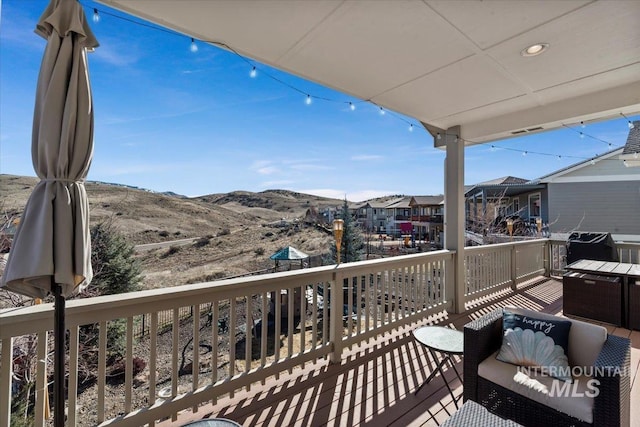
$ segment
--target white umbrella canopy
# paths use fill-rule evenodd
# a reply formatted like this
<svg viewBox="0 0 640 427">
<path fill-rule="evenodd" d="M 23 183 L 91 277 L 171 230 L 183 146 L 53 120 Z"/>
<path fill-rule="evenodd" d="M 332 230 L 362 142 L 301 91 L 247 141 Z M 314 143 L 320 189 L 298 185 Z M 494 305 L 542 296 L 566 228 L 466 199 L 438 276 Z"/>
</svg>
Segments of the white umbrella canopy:
<svg viewBox="0 0 640 427">
<path fill-rule="evenodd" d="M 84 184 L 93 154 L 93 109 L 86 53 L 99 45 L 90 28 L 81 6 L 76 0 L 52 0 L 42 15 L 35 31 L 47 41 L 37 85 L 32 137 L 32 158 L 34 169 L 41 180 L 34 189 L 25 207 L 10 253 L 1 284 L 8 290 L 36 298 L 42 298 L 52 291 L 52 284 L 60 284 L 62 296 L 66 297 L 86 287 L 92 279 L 89 226 L 89 207 Z"/>
</svg>

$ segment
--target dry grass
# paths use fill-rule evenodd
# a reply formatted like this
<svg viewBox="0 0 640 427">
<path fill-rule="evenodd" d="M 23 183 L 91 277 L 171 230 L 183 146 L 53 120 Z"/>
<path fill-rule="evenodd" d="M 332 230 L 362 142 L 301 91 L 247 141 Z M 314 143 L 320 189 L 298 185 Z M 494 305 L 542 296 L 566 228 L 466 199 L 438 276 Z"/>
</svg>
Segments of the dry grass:
<svg viewBox="0 0 640 427">
<path fill-rule="evenodd" d="M 92 182 L 87 182 L 86 187 L 90 204 L 91 224 L 112 219 L 116 227 L 135 245 L 166 242 L 166 246 L 139 253 L 144 273 L 143 285 L 148 288 L 157 288 L 244 274 L 273 267 L 268 257 L 284 246 L 291 245 L 311 255 L 318 255 L 328 251 L 331 240 L 330 236 L 312 227 L 295 226 L 294 219 L 301 219 L 310 207 L 340 206 L 342 202 L 283 190 L 270 190 L 258 193 L 236 192 L 191 198 L 182 198 L 128 187 Z M 31 177 L 0 175 L 3 213 L 20 214 L 39 179 Z M 170 242 L 187 238 L 198 240 L 175 246 Z M 280 221 L 283 217 L 290 226 L 280 227 Z"/>
</svg>

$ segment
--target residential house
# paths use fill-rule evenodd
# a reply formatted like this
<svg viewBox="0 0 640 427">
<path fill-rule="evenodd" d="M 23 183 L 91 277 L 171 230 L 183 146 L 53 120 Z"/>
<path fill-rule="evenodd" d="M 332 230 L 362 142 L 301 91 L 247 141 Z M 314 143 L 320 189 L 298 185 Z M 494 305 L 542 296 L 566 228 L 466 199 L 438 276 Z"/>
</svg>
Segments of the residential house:
<svg viewBox="0 0 640 427">
<path fill-rule="evenodd" d="M 403 235 L 408 235 L 412 233 L 411 214 L 411 205 L 410 207 L 411 196 L 406 196 L 398 200 L 392 202 L 386 206 L 388 220 L 387 225 L 386 234 L 396 237 L 399 237 Z"/>
<path fill-rule="evenodd" d="M 616 149 L 595 158 L 581 162 L 540 178 L 536 181 L 547 187 L 549 226 L 552 233 L 567 233 L 574 230 L 608 232 L 612 234 L 615 240 L 640 241 L 640 223 L 639 219 L 640 205 L 640 167 L 629 167 L 635 160 L 631 150 L 637 149 L 640 138 L 640 130 L 637 125 L 630 132 L 625 147 Z M 625 159 L 629 154 L 632 159 Z"/>
<path fill-rule="evenodd" d="M 468 230 L 483 234 L 494 231 L 496 227 L 496 220 L 511 216 L 516 216 L 522 219 L 525 224 L 535 224 L 537 218 L 541 218 L 543 223 L 548 223 L 548 216 L 546 188 L 543 184 L 512 176 L 507 176 L 484 182 L 468 187 L 465 192 L 465 206 Z"/>
<path fill-rule="evenodd" d="M 640 168 L 635 167 L 640 149 L 640 121 L 636 121 L 631 129 L 625 146 L 569 166 L 529 182 L 521 178 L 505 177 L 475 185 L 465 192 L 466 204 L 467 230 L 478 233 L 497 230 L 496 218 L 514 216 L 519 217 L 526 224 L 533 225 L 539 217 L 550 233 L 561 235 L 577 230 L 584 231 L 610 232 L 617 241 L 640 241 L 640 222 L 637 217 L 640 210 Z"/>
<path fill-rule="evenodd" d="M 416 236 L 421 240 L 436 242 L 442 242 L 441 233 L 443 233 L 444 195 L 437 195 L 435 196 L 412 196 L 408 204 L 411 208 L 411 221 Z"/>
</svg>

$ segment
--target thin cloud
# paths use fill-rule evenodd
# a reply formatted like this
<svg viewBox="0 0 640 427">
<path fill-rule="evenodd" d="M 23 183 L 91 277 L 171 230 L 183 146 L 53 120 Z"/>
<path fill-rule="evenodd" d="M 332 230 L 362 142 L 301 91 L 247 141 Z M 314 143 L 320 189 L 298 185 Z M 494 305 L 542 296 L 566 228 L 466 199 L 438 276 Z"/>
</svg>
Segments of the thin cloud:
<svg viewBox="0 0 640 427">
<path fill-rule="evenodd" d="M 379 197 L 382 197 L 394 194 L 399 194 L 399 191 L 389 190 L 371 190 L 349 191 L 334 189 L 302 189 L 296 190 L 302 193 L 316 195 L 322 197 L 338 199 L 346 199 L 351 202 L 359 202 Z"/>
<path fill-rule="evenodd" d="M 325 165 L 307 164 L 295 164 L 290 166 L 291 169 L 301 171 L 316 171 L 331 170 L 336 169 L 333 167 Z"/>
<path fill-rule="evenodd" d="M 135 116 L 130 115 L 124 116 L 115 116 L 107 117 L 102 120 L 102 124 L 107 125 L 117 125 L 136 122 L 145 121 L 174 118 L 181 117 L 202 112 L 207 110 L 208 108 L 203 107 L 199 108 L 183 111 L 179 112 L 162 114 L 146 116 Z"/>
<path fill-rule="evenodd" d="M 263 167 L 256 170 L 257 173 L 264 175 L 270 175 L 279 172 L 279 169 L 273 166 L 266 166 L 268 167 Z"/>
<path fill-rule="evenodd" d="M 383 159 L 383 156 L 379 155 L 356 155 L 351 157 L 351 160 L 356 161 L 367 161 L 378 160 Z"/>
</svg>

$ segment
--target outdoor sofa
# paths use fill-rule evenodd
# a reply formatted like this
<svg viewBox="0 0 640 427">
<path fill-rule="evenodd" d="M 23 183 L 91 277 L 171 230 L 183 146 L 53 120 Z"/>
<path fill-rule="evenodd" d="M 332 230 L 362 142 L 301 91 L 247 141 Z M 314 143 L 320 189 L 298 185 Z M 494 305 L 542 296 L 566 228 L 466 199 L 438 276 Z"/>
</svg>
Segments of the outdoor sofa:
<svg viewBox="0 0 640 427">
<path fill-rule="evenodd" d="M 503 339 L 503 310 L 499 309 L 469 323 L 464 328 L 464 400 L 472 400 L 479 403 L 495 414 L 526 426 L 630 426 L 630 340 L 608 334 L 604 327 L 576 320 L 510 307 L 512 312 L 538 319 L 567 320 L 571 322 L 568 337 L 568 363 L 574 369 L 593 376 L 574 377 L 573 382 L 566 384 L 561 380 L 543 375 L 536 371 L 528 377 L 519 374 L 523 369 L 495 358 L 501 348 Z M 557 381 L 555 391 L 550 393 L 553 381 Z"/>
</svg>

